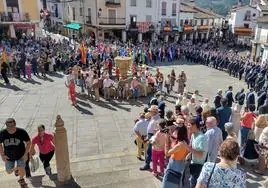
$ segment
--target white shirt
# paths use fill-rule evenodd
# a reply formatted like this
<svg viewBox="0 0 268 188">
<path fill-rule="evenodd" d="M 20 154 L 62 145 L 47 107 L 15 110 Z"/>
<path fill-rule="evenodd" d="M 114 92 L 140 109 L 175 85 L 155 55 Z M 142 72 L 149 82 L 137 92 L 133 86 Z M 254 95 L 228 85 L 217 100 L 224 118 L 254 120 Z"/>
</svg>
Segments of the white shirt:
<svg viewBox="0 0 268 188">
<path fill-rule="evenodd" d="M 192 114 L 194 117 L 196 114 L 195 107 L 196 105 L 194 103 L 188 102 L 187 106 L 189 110 L 190 114 Z"/>
<path fill-rule="evenodd" d="M 114 81 L 113 84 L 114 88 L 116 88 L 117 89 L 119 84 L 117 84 L 119 83 Z"/>
<path fill-rule="evenodd" d="M 53 56 L 51 60 L 52 61 L 52 65 L 55 65 L 56 64 L 55 59 Z"/>
<path fill-rule="evenodd" d="M 196 99 L 195 100 L 195 103 L 198 104 L 199 104 L 200 100 L 200 97 L 198 95 L 194 94 L 193 93 L 192 98 Z"/>
<path fill-rule="evenodd" d="M 138 132 L 141 136 L 147 136 L 147 130 L 149 122 L 149 121 L 146 120 L 146 119 L 142 119 L 140 120 L 135 124 L 134 129 L 133 127 L 134 132 Z"/>
<path fill-rule="evenodd" d="M 209 128 L 205 134 L 206 138 L 207 138 L 208 146 L 208 161 L 211 162 L 215 162 L 216 160 L 219 148 L 223 141 L 222 134 L 222 133 L 221 129 L 216 126 L 217 127 Z"/>
<path fill-rule="evenodd" d="M 69 85 L 71 79 L 72 80 L 73 79 L 74 81 L 75 77 L 73 74 L 70 74 L 66 76 L 66 84 Z"/>
<path fill-rule="evenodd" d="M 208 103 L 204 103 L 204 101 L 201 105 L 201 106 L 203 110 L 203 112 L 207 112 L 211 110 L 211 108 L 209 104 Z"/>
<path fill-rule="evenodd" d="M 88 76 L 85 82 L 87 87 L 90 88 L 92 88 L 93 84 L 93 79 L 89 76 Z"/>
<path fill-rule="evenodd" d="M 104 79 L 103 82 L 103 87 L 106 88 L 111 86 L 112 84 L 112 80 L 108 78 L 109 79 Z"/>
<path fill-rule="evenodd" d="M 158 115 L 154 115 L 156 116 L 153 116 L 149 122 L 147 130 L 147 134 L 150 134 L 148 133 L 153 134 L 154 134 L 157 127 L 157 122 L 160 118 L 160 116 Z"/>
</svg>

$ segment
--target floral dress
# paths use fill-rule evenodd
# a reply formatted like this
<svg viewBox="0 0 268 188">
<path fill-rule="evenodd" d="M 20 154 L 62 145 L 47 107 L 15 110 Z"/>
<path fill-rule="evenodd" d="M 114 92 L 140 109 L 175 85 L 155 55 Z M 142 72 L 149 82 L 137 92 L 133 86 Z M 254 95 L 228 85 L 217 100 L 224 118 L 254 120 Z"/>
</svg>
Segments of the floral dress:
<svg viewBox="0 0 268 188">
<path fill-rule="evenodd" d="M 246 188 L 246 173 L 236 168 L 224 168 L 216 165 L 209 183 L 209 188 Z M 197 181 L 197 184 L 206 185 L 207 187 L 209 177 L 212 171 L 214 164 L 215 163 L 208 162 L 206 163 L 205 163 L 203 167 L 200 175 Z"/>
</svg>

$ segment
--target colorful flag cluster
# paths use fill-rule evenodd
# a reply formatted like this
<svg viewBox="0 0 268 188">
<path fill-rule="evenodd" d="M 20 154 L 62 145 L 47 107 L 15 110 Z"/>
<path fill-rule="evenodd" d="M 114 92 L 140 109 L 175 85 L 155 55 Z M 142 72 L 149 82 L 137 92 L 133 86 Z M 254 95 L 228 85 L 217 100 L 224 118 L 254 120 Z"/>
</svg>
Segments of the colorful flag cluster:
<svg viewBox="0 0 268 188">
<path fill-rule="evenodd" d="M 84 42 L 82 42 L 79 49 L 81 54 L 81 62 L 85 64 L 86 62 L 86 58 L 87 60 L 85 49 Z"/>
</svg>

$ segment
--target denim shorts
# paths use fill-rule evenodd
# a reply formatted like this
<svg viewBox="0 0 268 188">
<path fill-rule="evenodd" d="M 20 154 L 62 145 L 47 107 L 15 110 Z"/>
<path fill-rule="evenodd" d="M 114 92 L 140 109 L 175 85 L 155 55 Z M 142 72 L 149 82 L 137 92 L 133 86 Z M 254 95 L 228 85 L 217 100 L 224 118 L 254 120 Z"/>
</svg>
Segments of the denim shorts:
<svg viewBox="0 0 268 188">
<path fill-rule="evenodd" d="M 21 157 L 21 159 L 14 161 L 7 161 L 5 164 L 5 166 L 6 170 L 10 170 L 14 169 L 15 165 L 15 161 L 16 163 L 18 168 L 25 168 L 25 162 Z"/>
</svg>

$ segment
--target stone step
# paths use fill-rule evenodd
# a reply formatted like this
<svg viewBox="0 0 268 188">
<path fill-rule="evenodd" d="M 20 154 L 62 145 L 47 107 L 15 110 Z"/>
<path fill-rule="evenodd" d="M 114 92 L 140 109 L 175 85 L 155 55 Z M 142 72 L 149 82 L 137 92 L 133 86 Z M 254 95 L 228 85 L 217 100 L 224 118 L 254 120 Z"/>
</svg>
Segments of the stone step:
<svg viewBox="0 0 268 188">
<path fill-rule="evenodd" d="M 66 185 L 60 185 L 57 181 L 57 177 L 55 173 L 50 177 L 42 175 L 33 176 L 31 180 L 27 180 L 29 188 L 34 187 L 86 187 L 90 188 L 105 187 L 109 188 L 118 187 L 134 187 L 138 185 L 145 185 L 142 187 L 154 188 L 161 183 L 157 180 L 156 180 L 150 172 L 143 172 L 138 169 L 140 165 L 138 164 L 134 164 L 127 166 L 121 166 L 113 169 L 109 168 L 104 168 L 101 170 L 96 170 L 95 172 L 86 170 L 80 171 L 76 171 L 73 175 L 74 181 L 73 181 Z M 18 187 L 17 178 L 13 176 L 8 179 L 2 179 L 0 188 Z"/>
<path fill-rule="evenodd" d="M 71 161 L 71 172 L 74 177 L 83 177 L 88 176 L 90 177 L 101 174 L 108 174 L 112 172 L 126 172 L 129 170 L 134 171 L 138 169 L 145 163 L 137 160 L 134 153 L 123 152 L 121 153 L 117 153 L 105 154 L 97 156 L 92 156 L 77 158 Z M 47 176 L 43 175 L 45 174 L 40 161 L 40 166 L 38 170 L 33 174 L 32 172 L 33 180 L 38 181 L 46 181 Z M 16 183 L 16 178 L 13 174 L 11 175 L 6 174 L 5 171 L 0 171 L 0 182 L 14 182 Z M 52 172 L 56 172 L 56 164 L 54 158 L 51 163 Z M 139 175 L 142 177 L 142 174 Z M 55 178 L 56 180 L 56 175 Z"/>
</svg>

